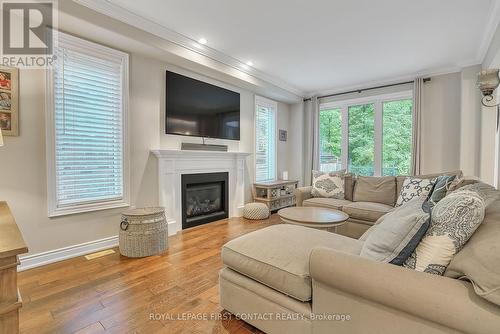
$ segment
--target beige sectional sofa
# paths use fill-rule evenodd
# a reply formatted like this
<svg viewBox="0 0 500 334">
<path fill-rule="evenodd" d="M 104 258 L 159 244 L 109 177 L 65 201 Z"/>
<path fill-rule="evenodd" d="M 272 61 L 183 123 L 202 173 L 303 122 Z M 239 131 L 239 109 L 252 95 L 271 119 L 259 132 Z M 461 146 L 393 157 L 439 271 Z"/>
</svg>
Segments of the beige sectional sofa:
<svg viewBox="0 0 500 334">
<path fill-rule="evenodd" d="M 343 211 L 350 216 L 347 224 L 339 228 L 338 233 L 353 238 L 358 238 L 381 217 L 393 209 L 395 205 L 404 181 L 407 176 L 367 177 L 355 177 L 351 174 L 346 174 L 344 180 L 345 190 L 344 188 L 345 199 L 324 198 L 314 197 L 311 196 L 311 186 L 297 188 L 295 191 L 297 206 L 306 206 L 323 207 L 335 209 Z M 462 176 L 462 171 L 451 171 L 445 173 L 421 175 L 416 177 L 427 179 L 434 178 L 442 174 Z"/>
<path fill-rule="evenodd" d="M 267 333 L 439 333 L 500 333 L 500 199 L 487 207 L 484 221 L 462 250 L 454 257 L 443 277 L 371 260 L 359 256 L 364 241 L 329 232 L 304 227 L 285 224 L 274 225 L 248 234 L 227 243 L 222 250 L 222 258 L 225 266 L 220 273 L 220 302 L 222 307 L 247 322 Z"/>
</svg>

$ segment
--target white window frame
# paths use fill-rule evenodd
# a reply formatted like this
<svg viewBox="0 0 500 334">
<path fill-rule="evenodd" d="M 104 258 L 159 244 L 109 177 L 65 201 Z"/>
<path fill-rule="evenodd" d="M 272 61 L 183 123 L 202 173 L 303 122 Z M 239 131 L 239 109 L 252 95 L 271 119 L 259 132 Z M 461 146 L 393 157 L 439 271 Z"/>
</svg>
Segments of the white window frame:
<svg viewBox="0 0 500 334">
<path fill-rule="evenodd" d="M 278 128 L 278 102 L 274 101 L 261 96 L 255 95 L 254 116 L 254 175 L 254 179 L 257 183 L 257 161 L 256 157 L 257 131 L 256 123 L 257 119 L 257 106 L 261 106 L 266 107 L 272 109 L 274 116 L 274 165 L 273 176 L 272 180 L 277 180 L 277 148 L 278 142 L 277 144 Z"/>
<path fill-rule="evenodd" d="M 129 114 L 129 55 L 124 52 L 92 42 L 70 35 L 58 31 L 59 44 L 63 44 L 69 47 L 73 50 L 94 57 L 99 57 L 103 59 L 120 59 L 122 63 L 122 71 L 121 75 L 122 89 L 122 136 L 123 140 L 122 144 L 123 182 L 123 194 L 122 199 L 61 206 L 57 206 L 56 171 L 56 158 L 55 145 L 56 139 L 54 91 L 54 74 L 52 69 L 46 69 L 46 128 L 47 182 L 47 188 L 48 196 L 47 201 L 49 217 L 54 217 L 87 212 L 130 206 L 130 173 L 129 138 L 129 127 L 128 122 Z"/>
<path fill-rule="evenodd" d="M 374 124 L 375 128 L 374 135 L 374 141 L 375 145 L 374 150 L 374 176 L 381 176 L 383 159 L 382 155 L 383 141 L 383 103 L 407 99 L 412 99 L 413 95 L 412 90 L 405 90 L 399 92 L 382 94 L 358 98 L 355 98 L 330 102 L 320 103 L 319 111 L 335 109 L 341 109 L 342 124 L 341 137 L 341 156 L 342 164 L 343 168 L 348 168 L 348 137 L 349 139 L 348 130 L 348 110 L 349 106 L 352 106 L 368 104 L 374 104 L 375 112 L 375 117 Z"/>
</svg>

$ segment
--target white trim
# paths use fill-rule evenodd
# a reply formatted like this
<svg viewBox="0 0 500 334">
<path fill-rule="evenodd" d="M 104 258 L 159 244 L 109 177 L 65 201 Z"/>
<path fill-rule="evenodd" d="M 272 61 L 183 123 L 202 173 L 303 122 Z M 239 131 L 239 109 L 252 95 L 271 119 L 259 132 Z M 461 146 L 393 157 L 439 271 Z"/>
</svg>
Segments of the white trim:
<svg viewBox="0 0 500 334">
<path fill-rule="evenodd" d="M 69 246 L 44 252 L 34 254 L 20 257 L 20 266 L 18 267 L 18 271 L 22 271 L 42 266 L 61 261 L 85 255 L 106 249 L 117 247 L 119 244 L 119 235 L 105 238 L 83 243 Z M 176 222 L 173 220 L 168 220 L 168 236 L 175 235 L 176 231 Z"/>
<path fill-rule="evenodd" d="M 17 271 L 22 271 L 33 268 L 68 259 L 84 255 L 98 251 L 115 247 L 118 245 L 118 236 L 109 237 L 84 243 L 61 248 L 45 252 L 20 257 L 20 265 Z"/>
<path fill-rule="evenodd" d="M 487 54 L 495 33 L 498 26 L 500 22 L 500 1 L 495 0 L 491 3 L 489 11 L 489 15 L 480 46 L 478 49 L 477 60 L 479 64 L 483 63 Z"/>
<path fill-rule="evenodd" d="M 257 176 L 256 159 L 256 154 L 257 132 L 256 125 L 257 115 L 256 117 L 257 109 L 257 105 L 262 106 L 271 109 L 274 116 L 274 161 L 274 170 L 273 174 L 274 174 L 273 180 L 276 180 L 278 176 L 277 173 L 277 166 L 278 160 L 277 156 L 278 144 L 278 103 L 275 101 L 255 94 L 254 115 L 254 141 L 253 145 L 254 155 L 254 179 L 257 183 L 256 174 Z"/>
<path fill-rule="evenodd" d="M 121 63 L 122 105 L 122 121 L 123 141 L 122 145 L 123 151 L 122 155 L 123 159 L 123 195 L 121 199 L 117 200 L 104 201 L 93 203 L 85 203 L 61 207 L 57 206 L 55 163 L 55 113 L 53 84 L 54 86 L 53 69 L 48 68 L 46 72 L 46 139 L 47 143 L 46 147 L 47 163 L 47 208 L 49 217 L 53 217 L 108 209 L 126 207 L 130 205 L 130 150 L 129 139 L 130 135 L 129 122 L 129 55 L 124 52 L 64 33 L 58 32 L 58 42 L 71 47 L 71 49 L 81 53 L 115 62 L 118 57 Z"/>
<path fill-rule="evenodd" d="M 188 37 L 170 29 L 157 22 L 151 20 L 130 11 L 116 4 L 101 0 L 72 0 L 75 2 L 100 13 L 164 39 L 186 49 L 214 60 L 231 67 L 239 71 L 265 81 L 285 90 L 297 96 L 305 96 L 305 92 L 295 87 L 276 77 L 260 71 L 254 67 L 246 65 L 246 63 L 208 46 L 199 44 L 198 42 Z"/>
</svg>

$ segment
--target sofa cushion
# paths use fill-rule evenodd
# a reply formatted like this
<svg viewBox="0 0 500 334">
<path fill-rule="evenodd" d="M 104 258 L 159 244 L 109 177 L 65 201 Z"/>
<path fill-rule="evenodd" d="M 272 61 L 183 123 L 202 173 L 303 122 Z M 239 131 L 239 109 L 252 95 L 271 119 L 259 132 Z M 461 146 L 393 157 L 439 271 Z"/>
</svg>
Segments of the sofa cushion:
<svg viewBox="0 0 500 334">
<path fill-rule="evenodd" d="M 329 172 L 329 173 L 317 171 L 312 171 L 313 180 L 311 193 L 312 197 L 335 198 L 340 199 L 344 199 L 345 195 L 344 178 L 345 170 L 334 172 Z"/>
<path fill-rule="evenodd" d="M 353 201 L 353 194 L 355 182 L 355 178 L 353 174 L 349 173 L 348 173 L 344 175 L 344 181 L 345 195 L 345 199 L 349 201 Z"/>
<path fill-rule="evenodd" d="M 498 200 L 487 207 L 483 222 L 461 251 L 456 254 L 451 261 L 445 273 L 447 277 L 467 280 L 472 282 L 475 292 L 480 296 L 497 305 L 500 306 L 500 200 Z"/>
<path fill-rule="evenodd" d="M 425 203 L 426 207 L 430 210 L 442 199 L 446 196 L 450 188 L 452 183 L 456 177 L 455 175 L 442 175 L 437 177 L 436 181 L 433 186 L 427 197 L 427 199 Z"/>
<path fill-rule="evenodd" d="M 424 237 L 411 256 L 404 264 L 405 267 L 432 274 L 443 275 L 446 269 L 454 255 L 459 252 L 482 222 L 485 214 L 485 208 L 484 201 L 476 192 L 464 190 L 452 193 L 444 198 L 433 208 L 431 216 L 431 225 Z"/>
<path fill-rule="evenodd" d="M 311 198 L 303 201 L 302 205 L 304 206 L 321 207 L 334 209 L 338 210 L 342 210 L 342 206 L 350 204 L 353 202 L 346 200 L 341 199 L 325 198 L 321 198 L 317 197 L 319 198 Z"/>
<path fill-rule="evenodd" d="M 410 201 L 411 200 L 419 197 L 428 195 L 432 189 L 436 179 L 424 179 L 413 177 L 407 177 L 404 181 L 396 203 L 396 208 Z"/>
<path fill-rule="evenodd" d="M 346 213 L 352 218 L 364 221 L 375 222 L 381 217 L 392 210 L 393 208 L 392 206 L 384 204 L 371 202 L 355 202 L 343 206 L 342 210 Z"/>
<path fill-rule="evenodd" d="M 399 207 L 388 213 L 380 219 L 380 223 L 373 226 L 371 232 L 367 237 L 363 245 L 360 255 L 376 261 L 398 265 L 402 265 L 407 258 L 411 255 L 429 227 L 430 223 L 430 216 L 429 211 L 424 210 L 424 203 L 427 197 L 423 196 Z"/>
<path fill-rule="evenodd" d="M 311 278 L 309 274 L 309 257 L 312 249 L 318 246 L 328 247 L 351 254 L 359 255 L 362 245 L 360 241 L 333 233 L 305 227 L 287 224 L 279 224 L 246 234 L 225 244 L 222 249 L 222 259 L 224 264 L 234 270 L 274 289 L 301 301 L 311 301 Z"/>
<path fill-rule="evenodd" d="M 450 171 L 441 173 L 431 174 L 418 175 L 414 176 L 423 179 L 429 179 L 436 178 L 441 175 L 455 175 L 457 179 L 462 178 L 463 174 L 461 170 L 458 170 L 454 171 Z M 397 185 L 396 193 L 398 196 L 400 192 L 404 181 L 407 178 L 412 176 L 405 175 L 401 175 L 396 177 L 396 181 Z"/>
<path fill-rule="evenodd" d="M 354 190 L 353 199 L 356 202 L 374 202 L 394 206 L 396 200 L 395 196 L 396 192 L 396 182 L 395 177 L 390 176 L 386 177 L 370 177 L 358 176 L 356 182 Z"/>
</svg>

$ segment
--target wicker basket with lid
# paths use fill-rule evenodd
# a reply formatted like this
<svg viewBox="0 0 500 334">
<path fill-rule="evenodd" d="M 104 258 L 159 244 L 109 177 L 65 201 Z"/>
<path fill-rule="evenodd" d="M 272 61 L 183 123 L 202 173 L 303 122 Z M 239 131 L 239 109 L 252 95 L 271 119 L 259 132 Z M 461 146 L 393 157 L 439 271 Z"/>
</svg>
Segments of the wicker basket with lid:
<svg viewBox="0 0 500 334">
<path fill-rule="evenodd" d="M 122 213 L 122 218 L 120 226 L 119 241 L 119 249 L 121 254 L 128 257 L 144 257 L 158 254 L 164 252 L 168 247 L 168 225 L 165 216 L 164 208 L 158 207 L 145 207 L 147 208 L 130 209 Z"/>
</svg>

